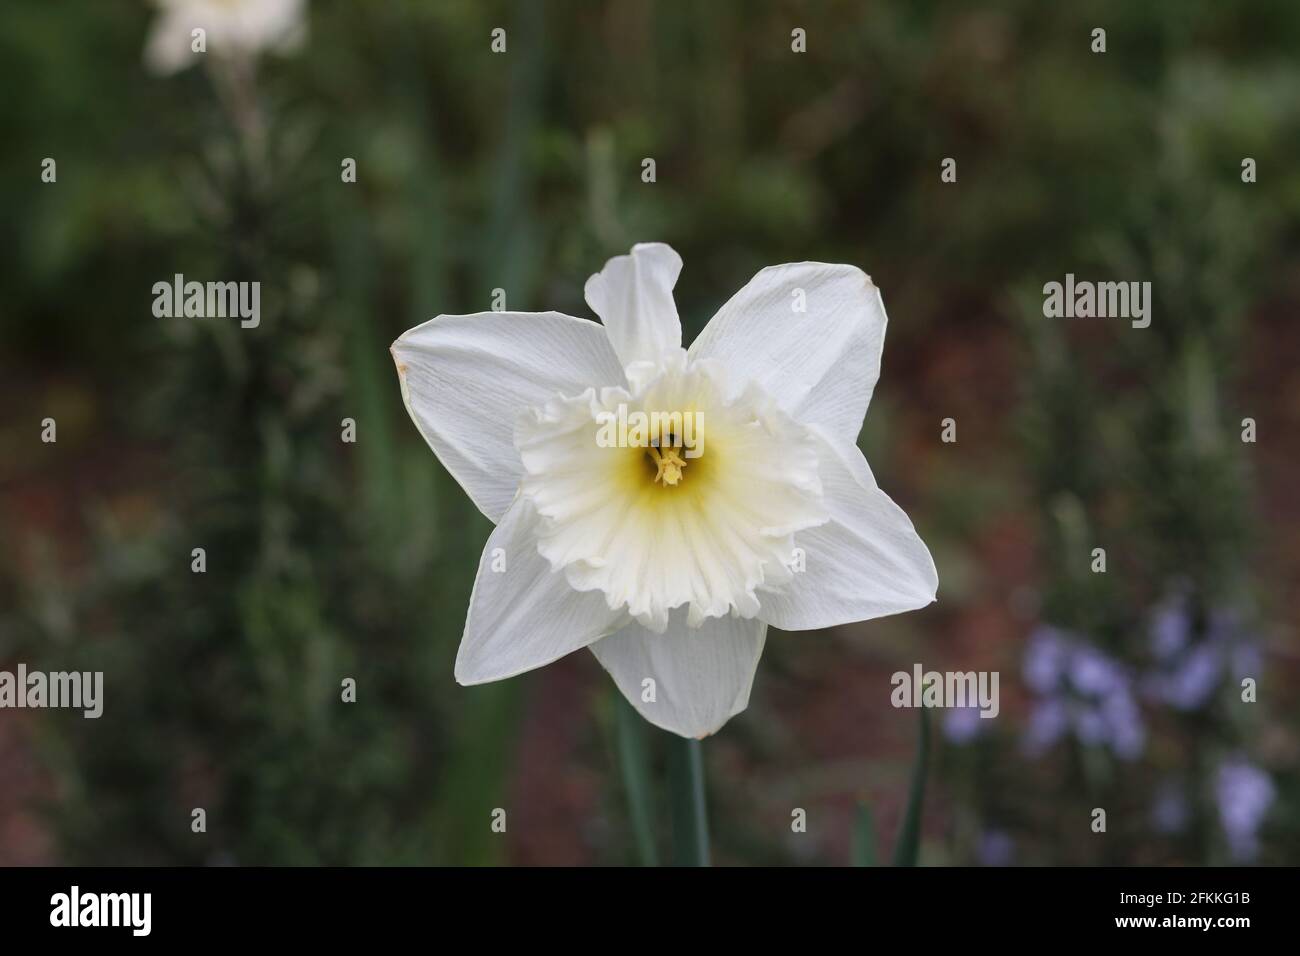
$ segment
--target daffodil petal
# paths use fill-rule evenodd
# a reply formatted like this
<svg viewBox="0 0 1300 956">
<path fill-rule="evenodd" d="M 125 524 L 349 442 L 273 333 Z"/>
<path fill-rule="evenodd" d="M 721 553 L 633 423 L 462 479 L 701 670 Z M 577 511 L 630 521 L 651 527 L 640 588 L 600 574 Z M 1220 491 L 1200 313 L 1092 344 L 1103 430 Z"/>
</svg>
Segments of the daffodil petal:
<svg viewBox="0 0 1300 956">
<path fill-rule="evenodd" d="M 823 502 L 831 517 L 828 523 L 796 533 L 795 545 L 803 551 L 807 568 L 793 576 L 780 592 L 762 594 L 759 618 L 785 630 L 815 629 L 884 616 L 924 607 L 934 601 L 939 581 L 933 559 L 905 513 L 877 485 L 864 458 L 855 445 L 845 448 L 813 430 L 818 439 L 818 464 L 823 490 Z"/>
<path fill-rule="evenodd" d="M 536 513 L 529 502 L 521 498 L 508 510 L 488 540 L 479 565 L 464 632 L 455 663 L 455 678 L 459 683 L 469 685 L 507 678 L 552 662 L 613 632 L 626 619 L 624 614 L 610 609 L 600 592 L 582 593 L 572 590 L 562 573 L 555 572 L 536 549 Z"/>
<path fill-rule="evenodd" d="M 684 737 L 699 738 L 713 733 L 747 706 L 756 668 L 764 646 L 766 625 L 758 621 L 732 617 L 706 619 L 698 628 L 688 628 L 684 611 L 675 611 L 665 632 L 659 635 L 634 622 L 591 646 L 591 650 L 616 683 L 621 693 L 651 724 Z"/>
<path fill-rule="evenodd" d="M 756 380 L 797 421 L 822 428 L 834 439 L 854 445 L 879 374 L 887 318 L 879 291 L 866 274 L 854 266 L 805 262 L 766 267 L 724 304 L 690 348 L 691 357 L 712 357 L 724 363 L 736 381 Z"/>
<path fill-rule="evenodd" d="M 682 267 L 682 259 L 670 246 L 660 243 L 642 243 L 634 246 L 630 254 L 611 258 L 600 273 L 590 276 L 584 291 L 587 303 L 601 318 L 616 351 L 624 366 L 639 362 L 656 362 L 668 351 L 681 347 L 682 335 L 680 321 L 672 293 Z"/>
<path fill-rule="evenodd" d="M 496 523 L 512 502 L 523 470 L 512 438 L 516 420 L 523 409 L 539 406 L 558 395 L 576 395 L 593 385 L 622 385 L 626 378 L 605 332 L 597 323 L 553 312 L 537 313 L 488 312 L 469 315 L 442 315 L 403 334 L 392 347 L 406 407 L 421 435 L 483 513 Z"/>
</svg>

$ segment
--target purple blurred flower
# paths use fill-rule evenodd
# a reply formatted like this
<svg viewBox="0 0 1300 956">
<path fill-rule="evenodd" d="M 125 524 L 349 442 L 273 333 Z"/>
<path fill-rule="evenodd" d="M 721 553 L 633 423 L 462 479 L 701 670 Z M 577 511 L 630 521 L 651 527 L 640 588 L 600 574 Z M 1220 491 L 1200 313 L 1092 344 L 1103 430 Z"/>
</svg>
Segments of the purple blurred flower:
<svg viewBox="0 0 1300 956">
<path fill-rule="evenodd" d="M 1152 685 L 1160 699 L 1177 709 L 1185 711 L 1197 709 L 1207 703 L 1221 682 L 1224 662 L 1221 650 L 1207 643 L 1203 643 L 1188 651 L 1173 670 L 1158 676 Z"/>
<path fill-rule="evenodd" d="M 1132 759 L 1140 755 L 1145 744 L 1145 729 L 1139 707 L 1133 693 L 1132 680 L 1125 668 L 1077 635 L 1042 624 L 1031 634 L 1023 660 L 1023 674 L 1027 684 L 1042 698 L 1031 713 L 1023 745 L 1031 755 L 1042 754 L 1069 732 L 1086 745 L 1107 747 L 1122 759 Z"/>
<path fill-rule="evenodd" d="M 1262 655 L 1258 645 L 1252 642 L 1239 642 L 1234 644 L 1229 655 L 1229 672 L 1238 685 L 1243 678 L 1257 676 L 1262 669 Z"/>
<path fill-rule="evenodd" d="M 1200 709 L 1209 703 L 1227 675 L 1238 679 L 1258 673 L 1260 658 L 1258 649 L 1241 626 L 1239 615 L 1231 609 L 1218 609 L 1209 613 L 1204 637 L 1197 639 L 1193 632 L 1193 622 L 1189 600 L 1184 592 L 1163 601 L 1153 615 L 1150 627 L 1151 646 L 1157 665 L 1155 671 L 1143 680 L 1143 689 L 1150 698 L 1184 712 Z"/>
<path fill-rule="evenodd" d="M 1033 755 L 1038 755 L 1049 749 L 1066 733 L 1070 726 L 1070 716 L 1068 707 L 1065 701 L 1058 698 L 1049 698 L 1037 703 L 1031 713 L 1025 739 L 1026 749 Z"/>
<path fill-rule="evenodd" d="M 1129 761 L 1140 756 L 1144 748 L 1146 736 L 1145 727 L 1138 704 L 1127 685 L 1111 693 L 1103 700 L 1101 709 L 1107 728 L 1107 739 L 1111 748 L 1116 755 Z"/>
<path fill-rule="evenodd" d="M 981 735 L 988 720 L 980 716 L 981 711 L 978 706 L 952 707 L 945 712 L 943 723 L 943 733 L 950 743 L 960 745 L 967 744 Z"/>
<path fill-rule="evenodd" d="M 1190 808 L 1184 789 L 1177 782 L 1169 781 L 1159 786 L 1151 810 L 1152 824 L 1158 832 L 1165 834 L 1174 834 L 1184 831 L 1190 818 Z"/>
<path fill-rule="evenodd" d="M 1072 709 L 1073 727 L 1076 738 L 1085 745 L 1096 746 L 1104 745 L 1107 741 L 1108 728 L 1104 713 L 1099 707 L 1085 706 L 1081 707 L 1076 705 Z"/>
<path fill-rule="evenodd" d="M 1208 636 L 1211 643 L 1226 650 L 1227 670 L 1230 677 L 1239 682 L 1244 677 L 1257 676 L 1262 666 L 1262 657 L 1256 636 L 1247 629 L 1236 610 L 1221 609 L 1211 613 L 1208 628 Z"/>
<path fill-rule="evenodd" d="M 1073 687 L 1081 693 L 1103 697 L 1127 690 L 1127 678 L 1122 668 L 1095 648 L 1081 643 L 1074 647 L 1069 666 L 1069 677 Z"/>
<path fill-rule="evenodd" d="M 1268 773 L 1239 756 L 1228 759 L 1219 767 L 1215 783 L 1215 791 L 1221 823 L 1232 855 L 1238 862 L 1250 862 L 1258 854 L 1258 831 L 1276 796 L 1275 787 Z"/>
<path fill-rule="evenodd" d="M 1157 660 L 1163 662 L 1169 662 L 1187 646 L 1192 626 L 1190 611 L 1186 599 L 1180 596 L 1165 601 L 1157 607 L 1153 615 L 1150 627 L 1150 636 L 1153 651 Z"/>
<path fill-rule="evenodd" d="M 1013 862 L 1015 846 L 1014 841 L 1011 836 L 1001 829 L 990 829 L 981 833 L 976 853 L 978 860 L 981 866 L 997 867 L 1008 866 Z"/>
<path fill-rule="evenodd" d="M 1040 625 L 1030 635 L 1024 657 L 1022 671 L 1027 685 L 1039 694 L 1046 694 L 1053 691 L 1065 672 L 1068 662 L 1067 637 L 1063 632 L 1049 625 Z"/>
</svg>

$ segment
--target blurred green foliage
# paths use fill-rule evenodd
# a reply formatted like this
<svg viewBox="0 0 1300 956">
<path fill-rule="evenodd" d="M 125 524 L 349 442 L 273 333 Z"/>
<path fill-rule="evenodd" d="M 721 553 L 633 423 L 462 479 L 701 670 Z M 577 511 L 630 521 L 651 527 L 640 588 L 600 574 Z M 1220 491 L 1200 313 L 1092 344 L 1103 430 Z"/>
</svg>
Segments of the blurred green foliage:
<svg viewBox="0 0 1300 956">
<path fill-rule="evenodd" d="M 486 523 L 406 421 L 386 347 L 401 331 L 439 313 L 481 312 L 502 287 L 511 309 L 586 313 L 581 284 L 607 258 L 644 239 L 671 241 L 687 262 L 677 292 L 688 338 L 759 267 L 789 260 L 851 261 L 874 275 L 895 318 L 864 444 L 885 487 L 907 467 L 895 454 L 920 387 L 909 376 L 938 341 L 959 350 L 999 335 L 1017 342 L 1019 379 L 974 385 L 1011 391 L 1020 414 L 1006 449 L 1030 478 L 1027 495 L 972 470 L 927 478 L 918 526 L 935 545 L 946 593 L 963 601 L 963 542 L 986 513 L 1023 509 L 1041 536 L 1043 613 L 1123 651 L 1141 615 L 1171 576 L 1189 576 L 1206 596 L 1271 605 L 1252 579 L 1253 480 L 1232 451 L 1247 318 L 1296 275 L 1300 194 L 1300 6 L 1291 3 L 789 2 L 313 2 L 307 50 L 260 64 L 256 101 L 268 138 L 254 150 L 201 68 L 160 80 L 141 68 L 148 6 L 70 0 L 7 4 L 0 33 L 2 255 L 0 259 L 0 484 L 24 503 L 30 489 L 54 489 L 56 516 L 4 527 L 0 659 L 107 672 L 109 705 L 98 723 L 53 716 L 38 727 L 39 756 L 53 783 L 47 812 L 63 859 L 81 863 L 483 863 L 503 860 L 485 821 L 509 781 L 529 679 L 460 692 L 450 674 Z M 1157 319 L 1147 333 L 1084 337 L 1040 320 L 1042 282 L 1103 271 L 1155 283 Z M 262 281 L 261 328 L 153 319 L 150 286 L 176 273 Z M 1004 790 L 1013 766 L 992 758 L 951 787 L 977 812 L 1043 832 L 1042 862 L 1095 861 L 1094 851 L 1035 815 L 1047 792 Z M 618 829 L 593 844 L 595 859 L 627 862 L 654 852 L 648 797 L 623 812 L 617 763 L 609 761 L 608 810 Z M 740 823 L 746 798 L 719 780 L 721 852 L 760 862 L 787 858 Z M 1087 540 L 1124 537 L 1105 585 L 1077 567 L 1069 515 L 1082 516 Z M 52 413 L 61 421 L 58 447 L 33 449 L 34 423 Z M 365 707 L 339 705 L 343 676 L 355 677 Z M 1137 831 L 1129 842 L 1108 863 L 1148 858 Z M 191 838 L 192 806 L 208 809 L 209 839 Z M 44 156 L 58 158 L 58 186 L 39 183 Z M 489 32 L 506 26 L 510 52 L 490 53 Z M 958 158 L 958 185 L 939 182 L 944 156 Z M 1108 53 L 1089 53 L 1089 32 L 1107 28 Z M 1258 161 L 1259 182 L 1240 183 L 1241 157 Z M 191 548 L 207 549 L 207 573 L 189 573 Z M 358 183 L 340 183 L 341 158 L 357 159 Z M 794 26 L 808 31 L 808 54 L 790 52 Z M 339 442 L 342 418 L 357 420 L 357 444 Z M 647 757 L 621 777 L 641 789 Z M 657 182 L 641 182 L 642 158 L 656 159 Z M 951 409 L 920 397 L 934 421 Z"/>
</svg>

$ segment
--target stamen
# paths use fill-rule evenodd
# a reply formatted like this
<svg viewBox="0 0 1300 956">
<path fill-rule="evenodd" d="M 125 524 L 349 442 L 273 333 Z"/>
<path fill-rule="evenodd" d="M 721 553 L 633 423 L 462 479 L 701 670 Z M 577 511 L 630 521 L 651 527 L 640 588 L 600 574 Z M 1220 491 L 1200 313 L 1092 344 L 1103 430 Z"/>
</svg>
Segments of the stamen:
<svg viewBox="0 0 1300 956">
<path fill-rule="evenodd" d="M 650 456 L 656 465 L 657 470 L 654 481 L 661 482 L 666 486 L 675 486 L 682 479 L 682 471 L 688 463 L 680 454 L 678 449 L 674 444 L 662 449 L 651 445 L 646 448 Z"/>
</svg>

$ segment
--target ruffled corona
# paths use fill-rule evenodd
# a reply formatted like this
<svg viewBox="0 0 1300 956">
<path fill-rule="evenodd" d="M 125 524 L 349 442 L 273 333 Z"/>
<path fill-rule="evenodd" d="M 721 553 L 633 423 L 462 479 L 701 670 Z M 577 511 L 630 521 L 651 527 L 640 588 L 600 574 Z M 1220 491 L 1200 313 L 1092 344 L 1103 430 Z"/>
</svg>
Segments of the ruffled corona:
<svg viewBox="0 0 1300 956">
<path fill-rule="evenodd" d="M 809 435 L 752 382 L 731 397 L 720 364 L 706 360 L 690 361 L 680 349 L 656 367 L 639 369 L 630 387 L 591 388 L 576 397 L 558 397 L 525 413 L 516 429 L 516 444 L 525 470 L 519 493 L 531 501 L 539 516 L 538 550 L 556 571 L 562 571 L 575 591 L 603 591 L 610 609 L 623 608 L 643 626 L 662 634 L 672 609 L 688 605 L 688 627 L 728 614 L 751 619 L 760 611 L 758 591 L 779 589 L 789 581 L 795 532 L 825 523 L 815 444 Z"/>
</svg>

